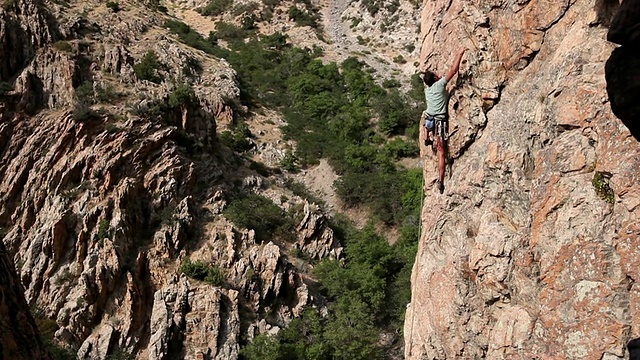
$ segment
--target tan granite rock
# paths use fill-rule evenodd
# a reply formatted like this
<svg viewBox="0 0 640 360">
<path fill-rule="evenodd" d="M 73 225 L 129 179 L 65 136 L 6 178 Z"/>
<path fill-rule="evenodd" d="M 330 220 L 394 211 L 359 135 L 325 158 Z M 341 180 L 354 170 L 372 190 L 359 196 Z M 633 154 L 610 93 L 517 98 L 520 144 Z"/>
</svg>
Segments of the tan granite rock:
<svg viewBox="0 0 640 360">
<path fill-rule="evenodd" d="M 426 194 L 423 216 L 423 231 L 412 278 L 412 301 L 407 311 L 405 326 L 405 355 L 407 359 L 605 359 L 625 358 L 627 341 L 638 336 L 635 317 L 638 313 L 635 244 L 637 236 L 638 196 L 639 145 L 609 111 L 603 67 L 613 47 L 604 40 L 607 33 L 604 2 L 570 2 L 524 1 L 510 5 L 500 2 L 477 4 L 454 0 L 424 2 L 421 59 L 423 67 L 445 72 L 457 49 L 465 45 L 469 49 L 459 75 L 451 82 L 451 164 L 447 170 L 444 195 L 439 195 L 431 185 L 437 176 L 436 159 L 424 149 Z M 596 192 L 595 184 L 613 190 L 608 197 Z M 488 107 L 485 98 L 493 101 Z"/>
</svg>

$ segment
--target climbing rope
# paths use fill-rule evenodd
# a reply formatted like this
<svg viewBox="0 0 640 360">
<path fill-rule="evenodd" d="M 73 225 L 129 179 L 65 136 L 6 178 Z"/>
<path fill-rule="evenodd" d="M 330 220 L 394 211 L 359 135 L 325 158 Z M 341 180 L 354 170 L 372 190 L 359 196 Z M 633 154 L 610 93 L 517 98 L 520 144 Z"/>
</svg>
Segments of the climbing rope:
<svg viewBox="0 0 640 360">
<path fill-rule="evenodd" d="M 419 226 L 418 245 L 418 249 L 421 240 L 422 234 L 422 213 L 425 199 L 424 192 L 425 179 L 424 174 L 424 160 L 423 158 L 422 166 L 423 170 L 421 190 L 421 203 L 419 215 Z M 413 340 L 413 330 L 415 315 L 415 305 L 413 300 L 411 303 L 411 321 L 409 337 L 410 338 L 409 349 L 408 355 L 411 356 Z M 415 294 L 415 282 L 412 282 L 411 289 L 411 295 Z M 420 251 L 417 251 L 415 263 L 419 264 Z"/>
</svg>

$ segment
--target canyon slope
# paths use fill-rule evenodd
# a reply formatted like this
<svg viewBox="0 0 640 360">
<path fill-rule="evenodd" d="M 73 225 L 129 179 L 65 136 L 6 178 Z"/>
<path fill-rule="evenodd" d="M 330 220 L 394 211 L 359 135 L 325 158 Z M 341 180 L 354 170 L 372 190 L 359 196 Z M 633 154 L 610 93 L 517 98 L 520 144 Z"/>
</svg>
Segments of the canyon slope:
<svg viewBox="0 0 640 360">
<path fill-rule="evenodd" d="M 0 225 L 3 239 L 2 270 L 4 295 L 17 295 L 4 301 L 2 311 L 14 306 L 12 319 L 24 320 L 23 327 L 10 329 L 28 338 L 36 329 L 26 304 L 51 341 L 82 359 L 103 359 L 111 356 L 165 359 L 170 357 L 231 359 L 239 357 L 240 343 L 259 333 L 279 330 L 308 304 L 319 304 L 294 262 L 300 266 L 301 260 L 286 255 L 295 248 L 309 258 L 338 256 L 340 247 L 320 210 L 282 186 L 273 185 L 220 143 L 216 134 L 233 120 L 234 112 L 230 103 L 240 95 L 235 72 L 228 63 L 183 44 L 164 27 L 167 10 L 156 1 L 124 1 L 109 7 L 103 2 L 54 2 L 19 0 L 6 2 L 0 12 L 0 30 L 3 95 L 0 129 Z M 221 215 L 233 190 L 273 197 L 284 210 L 296 208 L 298 237 L 288 246 L 258 240 L 254 231 L 235 227 Z M 36 335 L 29 341 L 16 337 L 1 344 L 0 358 L 11 359 L 15 347 L 33 351 L 29 358 L 47 358 Z M 187 278 L 184 264 L 216 264 L 218 280 Z M 18 293 L 24 285 L 24 297 Z"/>
<path fill-rule="evenodd" d="M 326 303 L 309 271 L 309 261 L 341 257 L 342 247 L 329 225 L 324 210 L 293 191 L 286 176 L 253 160 L 257 159 L 273 167 L 281 161 L 289 144 L 282 141 L 272 119 L 249 119 L 248 125 L 255 133 L 252 156 L 238 156 L 218 138 L 221 132 L 232 128 L 245 108 L 239 105 L 241 91 L 237 72 L 227 61 L 202 50 L 209 32 L 220 19 L 203 17 L 193 10 L 207 5 L 209 1 L 124 0 L 120 1 L 6 0 L 0 8 L 0 64 L 0 207 L 2 319 L 4 331 L 0 349 L 1 359 L 48 359 L 43 343 L 71 358 L 88 359 L 122 358 L 167 359 L 237 359 L 241 348 L 259 334 L 275 334 L 309 306 L 326 313 Z M 339 61 L 358 52 L 379 71 L 378 79 L 397 74 L 404 83 L 415 70 L 417 27 L 402 27 L 403 21 L 385 23 L 394 36 L 381 36 L 381 20 L 366 15 L 354 26 L 357 4 L 333 2 L 322 5 L 330 40 L 322 42 L 310 27 L 299 27 L 285 15 L 291 2 L 276 5 L 271 22 L 255 22 L 262 34 L 284 31 L 297 46 L 323 45 L 328 61 Z M 223 213 L 237 194 L 251 194 L 268 199 L 283 216 L 292 218 L 293 239 L 266 241 L 255 231 L 234 225 Z M 397 12 L 411 23 L 417 8 L 405 1 Z M 261 16 L 261 2 L 239 4 Z M 241 15 L 222 14 L 225 21 L 236 24 L 245 19 Z M 364 53 L 375 46 L 381 51 Z"/>
</svg>

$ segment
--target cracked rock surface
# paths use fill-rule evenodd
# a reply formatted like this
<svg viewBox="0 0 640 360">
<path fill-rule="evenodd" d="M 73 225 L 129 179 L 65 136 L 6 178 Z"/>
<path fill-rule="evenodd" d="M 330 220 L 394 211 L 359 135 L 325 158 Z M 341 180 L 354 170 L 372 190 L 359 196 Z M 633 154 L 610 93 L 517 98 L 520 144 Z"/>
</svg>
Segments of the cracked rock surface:
<svg viewBox="0 0 640 360">
<path fill-rule="evenodd" d="M 611 8 L 617 8 L 617 2 L 565 1 L 472 2 L 440 0 L 423 2 L 421 67 L 444 73 L 459 47 L 469 47 L 459 75 L 451 82 L 452 95 L 448 106 L 451 120 L 450 158 L 443 195 L 439 195 L 432 183 L 437 179 L 436 157 L 424 148 L 426 189 L 421 240 L 412 276 L 412 299 L 405 316 L 405 358 L 410 359 L 621 359 L 628 355 L 625 346 L 630 339 L 639 337 L 640 293 L 638 285 L 640 194 L 639 190 L 640 146 L 609 109 L 603 66 L 615 45 L 605 41 Z"/>
</svg>

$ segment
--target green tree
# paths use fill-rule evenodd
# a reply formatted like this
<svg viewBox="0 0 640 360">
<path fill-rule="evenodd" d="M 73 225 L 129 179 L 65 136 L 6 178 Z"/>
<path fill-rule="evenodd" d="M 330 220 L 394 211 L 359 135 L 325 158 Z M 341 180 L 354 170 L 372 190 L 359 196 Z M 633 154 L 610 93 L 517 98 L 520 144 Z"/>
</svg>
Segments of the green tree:
<svg viewBox="0 0 640 360">
<path fill-rule="evenodd" d="M 226 11 L 230 9 L 233 4 L 233 0 L 212 0 L 205 6 L 196 10 L 204 16 L 216 16 L 220 15 Z"/>
<path fill-rule="evenodd" d="M 416 101 L 408 95 L 402 94 L 396 89 L 391 89 L 386 95 L 377 97 L 373 107 L 380 117 L 379 126 L 380 131 L 386 135 L 398 135 L 406 134 L 407 129 L 418 124 L 421 113 L 424 109 L 424 99 L 421 101 Z"/>
<path fill-rule="evenodd" d="M 395 138 L 385 143 L 382 149 L 383 153 L 390 158 L 397 160 L 401 158 L 419 156 L 419 149 L 416 143 L 412 141 L 410 142 L 400 138 Z"/>
<path fill-rule="evenodd" d="M 107 8 L 112 10 L 115 13 L 119 12 L 121 9 L 118 3 L 113 1 L 108 1 L 106 4 L 106 6 Z"/>
<path fill-rule="evenodd" d="M 245 348 L 240 352 L 249 360 L 257 359 L 294 360 L 331 360 L 331 350 L 324 339 L 324 327 L 323 322 L 315 309 L 306 309 L 300 317 L 292 320 L 288 327 L 284 328 L 275 336 L 270 337 L 265 335 L 259 335 Z"/>
<path fill-rule="evenodd" d="M 79 86 L 75 90 L 76 96 L 79 101 L 86 104 L 90 105 L 94 103 L 94 96 L 93 81 L 85 81 Z"/>
<path fill-rule="evenodd" d="M 248 360 L 278 360 L 282 359 L 280 355 L 280 343 L 278 339 L 274 337 L 270 337 L 266 335 L 257 335 L 250 344 L 250 345 L 244 348 L 240 353 Z"/>
<path fill-rule="evenodd" d="M 309 26 L 314 28 L 318 28 L 317 16 L 307 11 L 300 9 L 295 5 L 291 5 L 289 8 L 287 13 L 290 19 L 296 22 L 297 25 L 302 26 Z"/>
<path fill-rule="evenodd" d="M 328 344 L 333 350 L 333 359 L 342 360 L 373 360 L 382 358 L 380 355 L 381 351 L 376 346 L 378 338 L 378 331 L 374 325 L 373 317 L 367 305 L 357 298 L 341 297 L 333 307 L 333 312 L 330 320 L 326 327 L 325 333 L 325 337 Z"/>
<path fill-rule="evenodd" d="M 157 54 L 153 50 L 149 50 L 143 57 L 139 63 L 134 65 L 134 71 L 137 77 L 142 80 L 147 80 L 155 83 L 159 83 L 162 81 L 158 74 L 159 63 Z"/>
<path fill-rule="evenodd" d="M 172 92 L 169 97 L 168 103 L 171 108 L 175 108 L 180 110 L 182 115 L 182 121 L 183 125 L 186 121 L 187 117 L 188 108 L 193 105 L 197 102 L 197 98 L 194 91 L 190 85 L 186 84 L 181 84 L 175 88 Z"/>
<path fill-rule="evenodd" d="M 172 33 L 177 35 L 182 42 L 194 48 L 207 52 L 207 53 L 222 57 L 226 52 L 217 46 L 217 34 L 214 32 L 210 32 L 208 38 L 206 39 L 196 31 L 186 24 L 179 21 L 169 19 L 165 21 L 164 26 L 169 29 Z"/>
<path fill-rule="evenodd" d="M 254 229 L 257 240 L 262 241 L 272 238 L 280 227 L 286 227 L 291 225 L 287 220 L 285 212 L 269 199 L 263 196 L 255 194 L 249 194 L 231 202 L 224 212 L 224 215 L 232 221 L 235 225 L 243 228 Z"/>
</svg>

